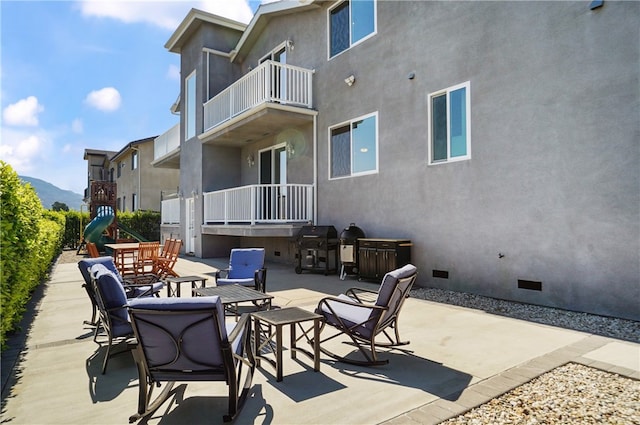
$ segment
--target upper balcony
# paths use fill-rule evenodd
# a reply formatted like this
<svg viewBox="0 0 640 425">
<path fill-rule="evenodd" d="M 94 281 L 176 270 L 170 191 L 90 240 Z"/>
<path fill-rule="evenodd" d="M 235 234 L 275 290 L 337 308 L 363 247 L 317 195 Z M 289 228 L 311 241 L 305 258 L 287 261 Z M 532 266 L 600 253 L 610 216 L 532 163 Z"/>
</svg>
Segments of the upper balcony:
<svg viewBox="0 0 640 425">
<path fill-rule="evenodd" d="M 178 123 L 170 129 L 156 138 L 154 141 L 154 159 L 151 166 L 165 168 L 179 169 L 180 163 L 180 124 Z"/>
<path fill-rule="evenodd" d="M 269 60 L 264 62 L 204 104 L 204 130 L 200 138 L 203 142 L 229 146 L 238 146 L 250 142 L 259 140 L 285 127 L 296 126 L 311 122 L 316 112 L 312 110 L 313 104 L 312 79 L 314 71 Z"/>
</svg>

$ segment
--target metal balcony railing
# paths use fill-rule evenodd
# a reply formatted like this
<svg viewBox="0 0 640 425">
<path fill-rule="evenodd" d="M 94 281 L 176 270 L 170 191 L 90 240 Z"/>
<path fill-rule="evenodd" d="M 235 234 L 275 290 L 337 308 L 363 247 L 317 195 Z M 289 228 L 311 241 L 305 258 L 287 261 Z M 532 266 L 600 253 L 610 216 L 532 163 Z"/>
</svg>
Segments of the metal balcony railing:
<svg viewBox="0 0 640 425">
<path fill-rule="evenodd" d="M 240 114 L 266 102 L 276 102 L 283 104 L 308 108 L 312 108 L 312 82 L 313 70 L 306 69 L 269 60 L 264 62 L 204 104 L 204 133 L 209 130 Z"/>
<path fill-rule="evenodd" d="M 313 220 L 313 185 L 297 184 L 267 184 L 265 185 L 251 185 L 211 192 L 204 193 L 204 224 L 277 223 L 308 222 Z"/>
</svg>

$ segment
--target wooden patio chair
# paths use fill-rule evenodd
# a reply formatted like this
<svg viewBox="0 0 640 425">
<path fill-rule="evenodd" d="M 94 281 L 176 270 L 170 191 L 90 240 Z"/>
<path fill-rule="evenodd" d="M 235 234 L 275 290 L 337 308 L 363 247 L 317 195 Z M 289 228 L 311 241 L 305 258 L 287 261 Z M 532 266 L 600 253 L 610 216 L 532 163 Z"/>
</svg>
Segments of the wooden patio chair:
<svg viewBox="0 0 640 425">
<path fill-rule="evenodd" d="M 157 242 L 140 242 L 138 252 L 134 264 L 135 274 L 139 275 L 153 272 L 159 254 L 160 244 Z"/>
<path fill-rule="evenodd" d="M 225 422 L 233 420 L 241 409 L 250 391 L 255 367 L 255 361 L 251 346 L 251 322 L 248 315 L 243 315 L 238 322 L 226 323 L 222 303 L 218 296 L 187 298 L 149 298 L 132 300 L 129 304 L 129 312 L 138 346 L 133 352 L 139 376 L 138 412 L 129 418 L 130 423 L 146 417 L 158 409 L 172 393 L 174 382 L 207 381 L 220 381 L 228 385 L 228 412 L 222 416 Z M 156 387 L 161 393 L 152 401 L 152 391 Z"/>
<path fill-rule="evenodd" d="M 179 275 L 173 270 L 178 258 L 182 242 L 180 239 L 167 239 L 165 243 L 162 251 L 155 262 L 152 273 L 163 278 L 168 276 L 179 277 Z"/>
<path fill-rule="evenodd" d="M 321 332 L 327 327 L 333 328 L 336 332 L 325 338 L 320 337 L 320 351 L 339 361 L 359 365 L 375 366 L 387 364 L 389 360 L 378 360 L 376 347 L 396 347 L 410 343 L 401 341 L 398 329 L 398 318 L 402 307 L 417 276 L 417 268 L 410 264 L 386 274 L 377 292 L 361 288 L 351 288 L 346 293 L 336 297 L 328 297 L 321 300 L 316 309 L 316 313 L 321 315 L 325 318 Z M 347 343 L 356 346 L 366 360 L 360 360 L 335 354 L 321 344 L 340 336 L 347 336 Z M 376 295 L 376 300 L 372 303 L 363 300 L 357 295 L 366 292 Z M 376 339 L 382 333 L 388 340 L 377 343 Z M 394 337 L 388 334 L 389 329 L 394 329 Z"/>
</svg>

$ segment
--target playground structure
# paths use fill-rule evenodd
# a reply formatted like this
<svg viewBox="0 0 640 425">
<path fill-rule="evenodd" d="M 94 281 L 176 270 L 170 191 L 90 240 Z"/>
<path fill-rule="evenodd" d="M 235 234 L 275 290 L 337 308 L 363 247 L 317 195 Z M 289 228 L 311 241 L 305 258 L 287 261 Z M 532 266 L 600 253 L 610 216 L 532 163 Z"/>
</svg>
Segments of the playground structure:
<svg viewBox="0 0 640 425">
<path fill-rule="evenodd" d="M 123 224 L 118 222 L 117 217 L 116 198 L 117 200 L 117 184 L 113 182 L 97 181 L 92 181 L 90 189 L 90 200 L 89 205 L 90 221 L 84 229 L 83 236 L 83 241 L 78 249 L 82 248 L 86 242 L 91 242 L 96 244 L 100 252 L 104 251 L 104 244 L 117 242 L 120 229 L 139 241 L 148 241 L 143 236 Z"/>
</svg>

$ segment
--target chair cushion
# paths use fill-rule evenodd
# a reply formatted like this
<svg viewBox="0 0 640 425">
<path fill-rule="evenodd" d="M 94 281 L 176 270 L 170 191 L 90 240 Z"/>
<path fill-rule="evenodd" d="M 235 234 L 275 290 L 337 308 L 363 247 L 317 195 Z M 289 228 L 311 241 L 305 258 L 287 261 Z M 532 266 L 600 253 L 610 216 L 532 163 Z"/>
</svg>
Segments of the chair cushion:
<svg viewBox="0 0 640 425">
<path fill-rule="evenodd" d="M 123 280 L 118 271 L 116 267 L 112 257 L 108 256 L 103 256 L 101 257 L 84 259 L 78 262 L 78 267 L 86 283 L 89 285 L 91 284 L 91 277 L 89 274 L 89 268 L 96 264 L 101 264 L 113 273 L 122 284 Z"/>
<path fill-rule="evenodd" d="M 223 285 L 238 284 L 244 286 L 250 287 L 254 287 L 255 285 L 255 279 L 256 278 L 253 277 L 249 278 L 241 278 L 235 279 L 221 278 L 216 280 L 216 285 L 220 286 Z"/>
<path fill-rule="evenodd" d="M 113 316 L 118 318 L 120 323 L 129 322 L 129 317 L 126 309 L 127 299 L 124 288 L 117 278 L 115 274 L 102 264 L 94 264 L 90 270 L 95 277 L 97 286 L 107 310 L 114 309 L 109 313 Z M 118 325 L 118 321 L 114 321 L 114 325 Z"/>
<path fill-rule="evenodd" d="M 133 297 L 147 296 L 151 296 L 159 292 L 165 286 L 164 282 L 157 282 L 147 286 L 148 285 L 133 288 Z"/>
<path fill-rule="evenodd" d="M 360 307 L 329 300 L 327 303 L 335 313 L 335 315 L 354 324 L 365 322 L 371 314 L 372 308 L 364 306 Z M 337 298 L 343 300 L 358 303 L 358 301 L 344 294 L 340 294 Z M 323 304 L 322 307 L 322 311 L 331 315 L 332 314 L 327 306 Z"/>
<path fill-rule="evenodd" d="M 417 268 L 411 264 L 407 264 L 407 265 L 389 272 L 385 275 L 378 291 L 378 296 L 375 305 L 380 306 L 388 306 L 396 286 L 399 279 L 405 278 L 411 276 L 417 272 Z"/>
<path fill-rule="evenodd" d="M 263 267 L 264 263 L 265 252 L 264 248 L 243 248 L 239 249 L 232 249 L 230 255 L 229 272 L 227 278 L 231 279 L 246 278 L 254 278 L 255 274 L 255 271 Z"/>
</svg>

